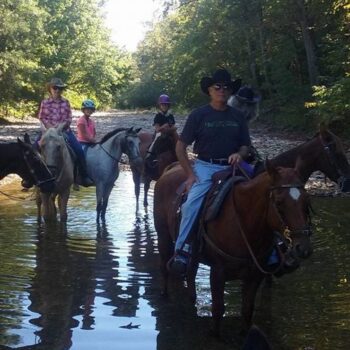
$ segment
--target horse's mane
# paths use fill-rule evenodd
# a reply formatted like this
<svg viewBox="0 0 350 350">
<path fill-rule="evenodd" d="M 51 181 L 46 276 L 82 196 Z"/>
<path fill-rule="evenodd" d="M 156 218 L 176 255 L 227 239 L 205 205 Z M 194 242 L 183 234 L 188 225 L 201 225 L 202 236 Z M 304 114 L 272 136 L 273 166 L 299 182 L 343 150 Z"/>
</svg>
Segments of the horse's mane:
<svg viewBox="0 0 350 350">
<path fill-rule="evenodd" d="M 285 158 L 286 160 L 290 157 L 294 157 L 295 154 L 298 153 L 301 148 L 305 146 L 305 144 L 306 144 L 313 140 L 317 137 L 319 136 L 319 132 L 317 132 L 310 138 L 309 138 L 305 141 L 299 145 L 294 147 L 279 154 L 275 157 L 272 159 L 274 160 L 282 158 Z"/>
<path fill-rule="evenodd" d="M 154 144 L 152 152 L 159 155 L 161 153 L 171 151 L 175 152 L 175 148 L 177 137 L 178 136 L 173 133 L 164 133 L 164 134 L 157 138 Z"/>
<path fill-rule="evenodd" d="M 105 142 L 113 136 L 122 131 L 129 130 L 126 128 L 118 128 L 114 130 L 110 132 L 109 132 L 103 136 L 99 143 L 101 144 Z"/>
</svg>

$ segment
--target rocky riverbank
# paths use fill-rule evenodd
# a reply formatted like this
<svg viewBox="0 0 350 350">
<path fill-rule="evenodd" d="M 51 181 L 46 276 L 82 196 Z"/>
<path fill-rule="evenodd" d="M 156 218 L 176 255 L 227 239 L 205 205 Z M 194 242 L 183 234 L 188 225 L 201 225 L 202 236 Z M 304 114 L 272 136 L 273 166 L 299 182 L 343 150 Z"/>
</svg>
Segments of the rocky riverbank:
<svg viewBox="0 0 350 350">
<path fill-rule="evenodd" d="M 300 144 L 306 140 L 306 136 L 294 133 L 282 132 L 277 132 L 270 127 L 259 124 L 253 124 L 251 127 L 251 135 L 254 144 L 263 158 L 267 157 L 272 158 L 280 153 Z M 104 134 L 116 128 L 125 127 L 131 127 L 142 128 L 142 130 L 152 132 L 153 128 L 152 126 L 154 113 L 151 111 L 123 111 L 113 110 L 106 112 L 96 112 L 93 116 L 96 122 L 97 134 L 97 139 L 101 138 Z M 33 118 L 27 118 L 24 120 L 10 120 L 0 126 L 0 142 L 12 142 L 16 141 L 17 137 L 23 137 L 24 133 L 28 133 L 34 142 L 39 129 L 39 124 L 37 119 Z M 336 185 L 325 179 L 322 173 L 316 172 L 311 177 L 307 184 L 307 189 L 311 194 L 323 196 L 336 196 L 340 195 Z M 176 116 L 176 120 L 179 131 L 181 132 L 186 118 L 185 116 Z M 17 178 L 14 176 L 10 176 L 0 181 L 0 186 Z M 75 129 L 76 119 L 82 112 L 74 112 L 72 127 Z M 350 147 L 346 146 L 348 157 L 350 160 Z"/>
</svg>

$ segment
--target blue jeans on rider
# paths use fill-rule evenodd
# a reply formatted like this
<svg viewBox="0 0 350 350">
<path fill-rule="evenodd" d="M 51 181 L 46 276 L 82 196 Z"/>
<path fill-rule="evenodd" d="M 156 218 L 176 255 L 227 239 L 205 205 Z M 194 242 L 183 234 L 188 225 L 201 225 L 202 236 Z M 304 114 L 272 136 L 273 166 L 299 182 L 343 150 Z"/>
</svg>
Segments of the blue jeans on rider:
<svg viewBox="0 0 350 350">
<path fill-rule="evenodd" d="M 81 145 L 77 139 L 75 135 L 71 129 L 65 131 L 65 135 L 68 142 L 68 143 L 73 150 L 77 157 L 80 162 L 83 158 L 84 160 L 84 154 L 83 149 Z"/>
<path fill-rule="evenodd" d="M 186 241 L 196 220 L 203 201 L 212 184 L 212 175 L 218 171 L 231 168 L 227 166 L 205 162 L 197 159 L 194 163 L 193 170 L 198 179 L 198 181 L 194 183 L 189 192 L 186 201 L 182 206 L 181 214 L 182 214 L 181 222 L 179 230 L 179 234 L 175 244 L 175 249 L 176 255 L 174 261 L 180 261 L 186 266 L 188 262 L 188 258 L 191 254 L 191 246 Z"/>
</svg>

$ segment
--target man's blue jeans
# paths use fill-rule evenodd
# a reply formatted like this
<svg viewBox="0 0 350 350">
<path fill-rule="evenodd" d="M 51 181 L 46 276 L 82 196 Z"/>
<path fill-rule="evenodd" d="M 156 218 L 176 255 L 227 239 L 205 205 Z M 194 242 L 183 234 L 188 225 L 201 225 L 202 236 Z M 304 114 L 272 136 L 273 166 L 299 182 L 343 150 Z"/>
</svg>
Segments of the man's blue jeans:
<svg viewBox="0 0 350 350">
<path fill-rule="evenodd" d="M 184 251 L 190 255 L 189 247 L 185 243 L 197 217 L 203 201 L 212 184 L 212 175 L 221 170 L 228 169 L 231 167 L 205 162 L 197 159 L 194 163 L 193 169 L 198 180 L 194 183 L 189 192 L 186 202 L 182 206 L 182 216 L 179 231 L 179 235 L 175 244 L 175 251 Z M 186 257 L 182 258 L 186 263 Z"/>
</svg>

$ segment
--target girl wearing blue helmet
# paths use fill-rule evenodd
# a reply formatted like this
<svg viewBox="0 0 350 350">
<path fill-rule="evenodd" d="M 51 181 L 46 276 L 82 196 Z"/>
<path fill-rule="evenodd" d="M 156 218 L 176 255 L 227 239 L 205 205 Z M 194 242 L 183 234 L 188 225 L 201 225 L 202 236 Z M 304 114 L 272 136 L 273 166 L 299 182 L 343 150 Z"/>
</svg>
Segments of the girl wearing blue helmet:
<svg viewBox="0 0 350 350">
<path fill-rule="evenodd" d="M 94 101 L 88 99 L 83 101 L 81 109 L 82 109 L 83 115 L 78 119 L 77 124 L 77 138 L 80 143 L 85 147 L 90 145 L 96 143 L 96 129 L 94 120 L 90 118 L 95 111 L 96 107 Z"/>
</svg>

